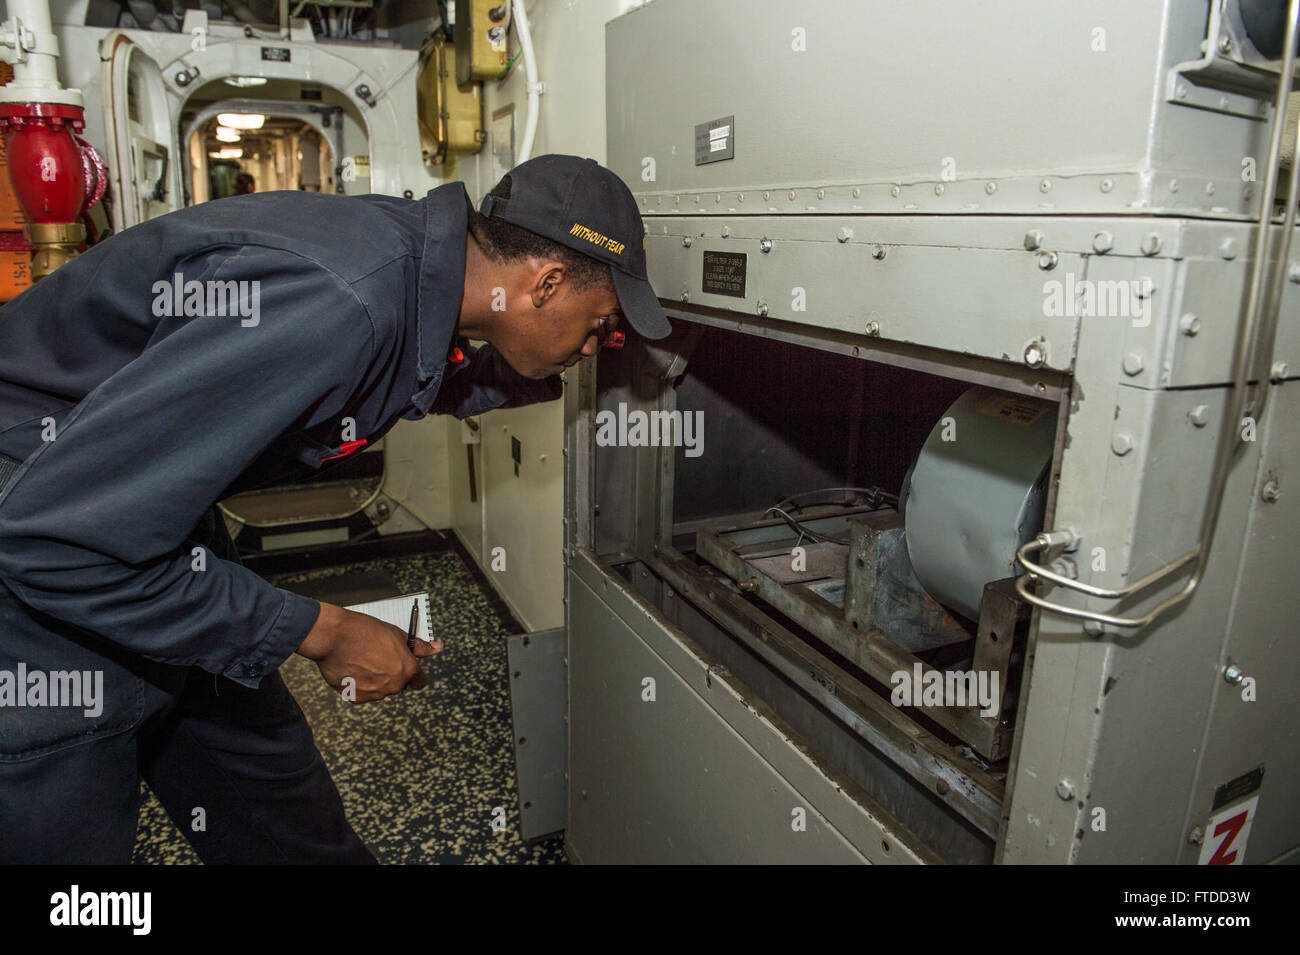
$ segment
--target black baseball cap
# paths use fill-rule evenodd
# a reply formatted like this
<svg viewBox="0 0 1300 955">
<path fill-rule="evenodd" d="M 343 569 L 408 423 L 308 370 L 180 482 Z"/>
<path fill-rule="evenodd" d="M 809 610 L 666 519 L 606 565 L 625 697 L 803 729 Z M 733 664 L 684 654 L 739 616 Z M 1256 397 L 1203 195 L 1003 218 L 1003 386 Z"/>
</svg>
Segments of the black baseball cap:
<svg viewBox="0 0 1300 955">
<path fill-rule="evenodd" d="M 644 228 L 633 194 L 619 177 L 592 159 L 550 153 L 530 159 L 510 170 L 511 186 L 509 198 L 486 195 L 478 211 L 485 216 L 499 218 L 610 265 L 613 282 L 623 315 L 641 337 L 662 340 L 672 329 L 647 278 Z"/>
</svg>

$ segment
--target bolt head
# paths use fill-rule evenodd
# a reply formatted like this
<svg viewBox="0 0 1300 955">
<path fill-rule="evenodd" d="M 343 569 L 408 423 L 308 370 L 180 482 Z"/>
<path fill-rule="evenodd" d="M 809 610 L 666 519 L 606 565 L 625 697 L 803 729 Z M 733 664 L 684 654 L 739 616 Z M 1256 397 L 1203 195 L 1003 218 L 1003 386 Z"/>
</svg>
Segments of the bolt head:
<svg viewBox="0 0 1300 955">
<path fill-rule="evenodd" d="M 1232 49 L 1231 38 L 1225 35 L 1219 38 L 1218 45 L 1219 51 L 1224 54 L 1229 54 Z"/>
<path fill-rule="evenodd" d="M 1273 364 L 1270 371 L 1270 381 L 1275 384 L 1284 381 L 1288 375 L 1288 367 L 1286 363 L 1280 361 Z"/>
<path fill-rule="evenodd" d="M 848 242 L 852 238 L 854 234 L 853 230 L 846 227 L 841 227 L 836 234 L 837 241 L 842 244 Z"/>
<path fill-rule="evenodd" d="M 1041 344 L 1034 342 L 1026 346 L 1023 356 L 1025 363 L 1031 367 L 1040 367 L 1046 362 L 1046 354 L 1045 350 Z"/>
<path fill-rule="evenodd" d="M 825 189 L 817 189 L 817 199 L 824 199 L 825 195 Z"/>
<path fill-rule="evenodd" d="M 1035 251 L 1042 247 L 1044 240 L 1044 236 L 1042 232 L 1038 230 L 1031 230 L 1025 234 L 1024 241 L 1024 248 L 1028 251 Z"/>
<path fill-rule="evenodd" d="M 1204 839 L 1204 831 L 1202 827 L 1196 826 L 1189 832 L 1188 839 L 1189 844 L 1196 845 L 1202 844 Z"/>
<path fill-rule="evenodd" d="M 1144 370 L 1144 361 L 1141 355 L 1135 352 L 1129 352 L 1124 356 L 1122 365 L 1124 373 L 1131 377 L 1138 375 Z"/>
<path fill-rule="evenodd" d="M 1300 263 L 1294 263 L 1290 265 L 1288 272 L 1288 278 L 1290 282 L 1300 284 Z"/>
<path fill-rule="evenodd" d="M 1072 558 L 1066 557 L 1057 557 L 1049 566 L 1050 570 L 1060 576 L 1072 579 L 1077 579 L 1078 573 L 1077 566 Z"/>
<path fill-rule="evenodd" d="M 1086 620 L 1083 625 L 1083 630 L 1085 634 L 1094 637 L 1099 637 L 1105 635 L 1105 630 L 1104 626 L 1101 622 L 1093 620 Z"/>
<path fill-rule="evenodd" d="M 693 243 L 693 238 L 690 236 L 684 236 L 682 240 L 683 247 L 691 247 Z"/>
<path fill-rule="evenodd" d="M 1192 337 L 1196 336 L 1201 329 L 1201 322 L 1198 316 L 1191 313 L 1187 313 L 1182 316 L 1179 323 L 1180 330 L 1185 336 Z"/>
<path fill-rule="evenodd" d="M 1043 251 L 1038 253 L 1037 262 L 1039 269 L 1047 271 L 1053 270 L 1057 266 L 1059 259 L 1058 254 L 1053 251 Z"/>
<path fill-rule="evenodd" d="M 876 245 L 872 251 L 872 257 L 876 260 L 883 260 L 886 256 L 886 249 L 882 246 Z"/>
<path fill-rule="evenodd" d="M 1226 260 L 1230 260 L 1235 259 L 1238 253 L 1238 247 L 1235 239 L 1230 237 L 1222 240 L 1218 247 L 1218 251 L 1221 257 Z"/>
<path fill-rule="evenodd" d="M 1155 233 L 1149 233 L 1143 239 L 1140 246 L 1142 253 L 1146 256 L 1154 256 L 1159 252 L 1162 246 L 1162 241 L 1160 236 Z"/>
<path fill-rule="evenodd" d="M 1227 666 L 1223 672 L 1223 677 L 1226 682 L 1232 685 L 1238 685 L 1243 682 L 1245 675 L 1240 666 L 1234 663 Z"/>
<path fill-rule="evenodd" d="M 767 304 L 761 301 L 759 301 L 756 306 L 756 313 L 761 317 L 765 317 L 769 314 L 769 309 Z"/>
<path fill-rule="evenodd" d="M 771 252 L 773 245 L 772 240 L 766 237 L 760 238 L 760 252 L 766 254 Z"/>
<path fill-rule="evenodd" d="M 1261 490 L 1261 499 L 1267 503 L 1275 503 L 1280 497 L 1280 485 L 1274 477 L 1264 484 Z"/>
<path fill-rule="evenodd" d="M 874 337 L 879 336 L 880 332 L 879 321 L 872 320 L 865 325 L 866 335 Z"/>
<path fill-rule="evenodd" d="M 1124 432 L 1115 432 L 1112 437 L 1111 446 L 1113 452 L 1118 456 L 1124 456 L 1131 452 L 1133 448 L 1133 441 L 1131 436 Z"/>
<path fill-rule="evenodd" d="M 731 233 L 731 229 L 727 226 L 723 226 L 720 232 L 721 238 L 726 238 L 730 237 Z"/>
<path fill-rule="evenodd" d="M 1207 406 L 1203 404 L 1198 404 L 1188 414 L 1188 418 L 1193 425 L 1198 428 L 1202 428 L 1207 425 L 1209 418 L 1208 410 Z"/>
<path fill-rule="evenodd" d="M 1063 778 L 1059 780 L 1056 789 L 1057 794 L 1062 800 L 1069 801 L 1073 799 L 1075 794 L 1075 787 L 1071 780 Z"/>
<path fill-rule="evenodd" d="M 989 195 L 993 195 L 997 190 L 997 184 L 991 181 L 986 183 L 985 188 L 985 192 Z"/>
<path fill-rule="evenodd" d="M 946 191 L 944 183 L 939 183 L 934 186 L 934 192 L 936 196 L 942 196 Z"/>
<path fill-rule="evenodd" d="M 1097 253 L 1102 254 L 1112 250 L 1114 245 L 1113 235 L 1109 232 L 1103 231 L 1097 233 L 1093 238 L 1092 247 Z"/>
</svg>

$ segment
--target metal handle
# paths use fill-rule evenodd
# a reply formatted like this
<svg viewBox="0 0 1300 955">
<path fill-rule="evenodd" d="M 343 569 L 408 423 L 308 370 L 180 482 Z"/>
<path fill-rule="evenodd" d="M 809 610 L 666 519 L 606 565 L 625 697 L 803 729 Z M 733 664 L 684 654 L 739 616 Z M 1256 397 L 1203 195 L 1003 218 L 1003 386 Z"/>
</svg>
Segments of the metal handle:
<svg viewBox="0 0 1300 955">
<path fill-rule="evenodd" d="M 1300 28 L 1300 0 L 1290 0 L 1282 64 L 1275 99 L 1269 152 L 1244 319 L 1237 335 L 1231 396 L 1225 408 L 1216 449 L 1215 465 L 1203 512 L 1201 536 L 1193 549 L 1135 582 L 1119 589 L 1098 588 L 1051 572 L 1028 557 L 1055 546 L 1073 546 L 1078 537 L 1068 529 L 1041 534 L 1018 549 L 1017 558 L 1028 572 L 1016 581 L 1017 592 L 1029 603 L 1062 615 L 1125 628 L 1143 628 L 1188 599 L 1200 583 L 1218 520 L 1228 473 L 1243 444 L 1234 440 L 1248 407 L 1256 419 L 1263 408 L 1275 341 L 1276 311 L 1280 309 L 1300 185 L 1300 129 L 1297 138 L 1297 160 L 1292 163 L 1281 244 L 1270 275 L 1267 258 L 1287 100 L 1294 81 L 1297 33 Z M 1189 565 L 1194 564 L 1192 575 L 1182 589 L 1140 617 L 1130 618 L 1070 607 L 1044 599 L 1029 589 L 1040 579 L 1089 596 L 1117 600 L 1139 593 Z M 1251 395 L 1251 372 L 1256 373 L 1256 391 Z M 1266 314 L 1265 304 L 1273 305 L 1273 313 Z"/>
</svg>

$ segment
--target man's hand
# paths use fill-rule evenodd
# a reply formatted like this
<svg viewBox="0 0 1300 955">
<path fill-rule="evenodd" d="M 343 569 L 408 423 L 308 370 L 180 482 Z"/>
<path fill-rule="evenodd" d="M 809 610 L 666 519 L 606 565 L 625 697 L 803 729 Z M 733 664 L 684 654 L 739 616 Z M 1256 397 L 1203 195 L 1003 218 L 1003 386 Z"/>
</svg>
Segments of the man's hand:
<svg viewBox="0 0 1300 955">
<path fill-rule="evenodd" d="M 427 681 L 416 657 L 430 656 L 442 651 L 441 643 L 415 640 L 415 655 L 408 650 L 406 632 L 372 617 L 323 602 L 317 621 L 296 652 L 316 662 L 325 680 L 336 689 L 343 690 L 346 677 L 354 680 L 355 702 L 375 701 L 399 692 L 406 687 L 423 688 Z"/>
</svg>

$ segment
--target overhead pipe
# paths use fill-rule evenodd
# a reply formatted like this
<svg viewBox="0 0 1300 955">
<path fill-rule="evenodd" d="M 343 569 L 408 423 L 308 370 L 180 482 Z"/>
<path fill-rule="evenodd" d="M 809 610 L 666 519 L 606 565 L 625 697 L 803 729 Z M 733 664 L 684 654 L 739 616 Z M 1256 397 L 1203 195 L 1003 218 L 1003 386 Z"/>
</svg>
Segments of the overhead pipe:
<svg viewBox="0 0 1300 955">
<path fill-rule="evenodd" d="M 527 114 L 524 133 L 516 160 L 516 164 L 521 164 L 531 158 L 540 112 L 540 96 L 546 89 L 546 83 L 539 81 L 536 61 L 528 17 L 523 0 L 507 0 L 513 9 L 517 35 L 519 39 L 525 69 L 527 100 Z"/>
</svg>

